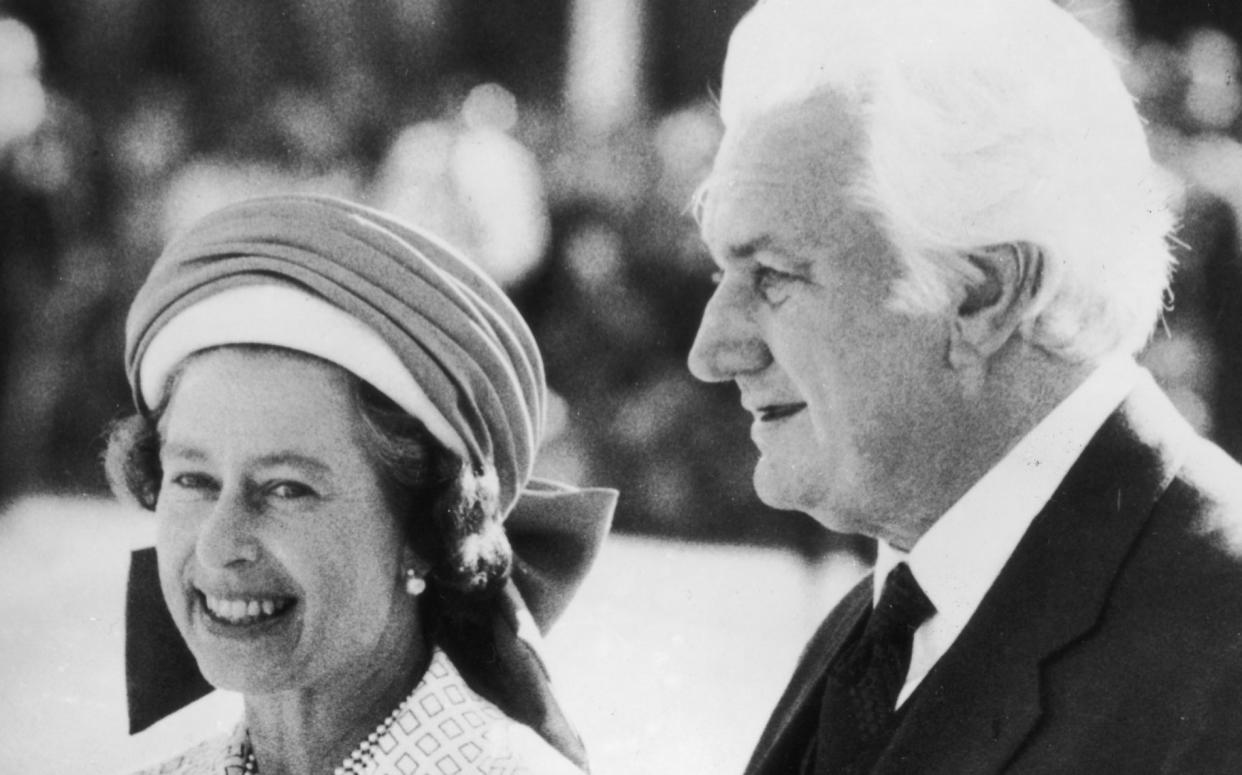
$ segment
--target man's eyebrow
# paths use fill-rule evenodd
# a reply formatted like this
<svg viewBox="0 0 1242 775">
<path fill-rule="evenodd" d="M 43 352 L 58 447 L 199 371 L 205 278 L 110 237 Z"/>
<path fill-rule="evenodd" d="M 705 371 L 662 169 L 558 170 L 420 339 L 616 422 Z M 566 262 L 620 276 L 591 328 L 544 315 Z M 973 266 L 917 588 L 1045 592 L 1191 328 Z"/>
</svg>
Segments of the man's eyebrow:
<svg viewBox="0 0 1242 775">
<path fill-rule="evenodd" d="M 767 253 L 774 257 L 781 257 L 788 266 L 790 270 L 807 271 L 811 263 L 806 257 L 791 249 L 770 233 L 765 233 L 754 238 L 726 247 L 726 258 L 735 261 L 743 261 L 753 258 L 760 253 Z"/>
<path fill-rule="evenodd" d="M 740 243 L 728 245 L 726 251 L 729 258 L 740 260 L 750 258 L 762 251 L 770 249 L 774 242 L 773 236 L 766 233 Z"/>
</svg>

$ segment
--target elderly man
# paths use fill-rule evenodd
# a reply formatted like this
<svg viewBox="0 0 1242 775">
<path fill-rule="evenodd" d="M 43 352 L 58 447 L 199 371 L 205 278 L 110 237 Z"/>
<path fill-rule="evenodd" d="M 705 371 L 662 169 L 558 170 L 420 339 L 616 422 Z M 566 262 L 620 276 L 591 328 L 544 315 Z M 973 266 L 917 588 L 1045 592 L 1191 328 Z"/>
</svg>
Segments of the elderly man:
<svg viewBox="0 0 1242 775">
<path fill-rule="evenodd" d="M 1131 99 L 1105 49 L 1051 0 L 767 0 L 751 11 L 732 35 L 720 97 L 725 136 L 700 202 L 702 232 L 720 271 L 689 361 L 696 377 L 737 383 L 759 453 L 754 485 L 767 504 L 807 512 L 827 528 L 878 539 L 877 567 L 830 614 L 807 648 L 754 753 L 748 773 L 1242 773 L 1242 468 L 1192 431 L 1134 359 L 1159 317 L 1171 262 L 1164 242 L 1171 224 Z"/>
</svg>

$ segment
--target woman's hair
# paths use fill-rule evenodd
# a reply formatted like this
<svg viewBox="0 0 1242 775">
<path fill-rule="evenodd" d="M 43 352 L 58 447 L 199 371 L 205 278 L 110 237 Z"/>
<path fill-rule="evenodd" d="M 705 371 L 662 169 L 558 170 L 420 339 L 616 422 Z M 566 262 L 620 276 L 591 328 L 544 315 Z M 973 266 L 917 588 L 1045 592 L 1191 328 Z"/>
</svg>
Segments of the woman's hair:
<svg viewBox="0 0 1242 775">
<path fill-rule="evenodd" d="M 967 253 L 983 246 L 1022 241 L 1040 246 L 1045 258 L 1039 291 L 1022 331 L 1031 342 L 1069 359 L 1090 361 L 1114 352 L 1135 351 L 1144 344 L 1160 312 L 1172 260 L 1165 240 L 1172 224 L 1161 175 L 1150 159 L 1141 122 L 1109 51 L 1067 13 L 1048 0 L 763 0 L 742 20 L 730 42 L 719 101 L 727 138 L 776 110 L 831 92 L 851 103 L 863 125 L 863 165 L 854 184 L 854 196 L 877 216 L 908 268 L 895 290 L 894 306 L 914 313 L 944 309 L 956 288 L 979 279 Z M 711 179 L 701 191 L 710 199 Z"/>
<path fill-rule="evenodd" d="M 388 502 L 409 545 L 432 565 L 429 579 L 442 596 L 465 603 L 489 598 L 502 587 L 511 572 L 512 552 L 498 512 L 494 487 L 480 486 L 481 476 L 428 432 L 424 425 L 367 382 L 342 369 L 349 380 L 353 405 L 361 421 L 361 445 L 378 469 Z M 148 414 L 134 414 L 112 424 L 104 457 L 105 471 L 113 492 L 120 498 L 134 500 L 145 509 L 154 511 L 159 497 L 161 481 L 159 422 L 168 400 Z M 170 395 L 177 378 L 175 374 L 165 395 Z"/>
</svg>

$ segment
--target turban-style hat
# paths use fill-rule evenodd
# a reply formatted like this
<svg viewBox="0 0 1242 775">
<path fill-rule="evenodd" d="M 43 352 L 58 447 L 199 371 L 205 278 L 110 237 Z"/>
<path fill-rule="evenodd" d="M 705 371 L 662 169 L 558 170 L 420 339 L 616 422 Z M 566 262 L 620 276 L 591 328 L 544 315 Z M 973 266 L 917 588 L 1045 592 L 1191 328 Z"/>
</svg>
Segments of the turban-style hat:
<svg viewBox="0 0 1242 775">
<path fill-rule="evenodd" d="M 512 580 L 497 601 L 494 620 L 480 642 L 445 645 L 469 682 L 513 717 L 531 726 L 575 761 L 583 763 L 581 746 L 549 690 L 528 619 L 545 631 L 567 603 L 608 529 L 617 493 L 611 490 L 574 488 L 530 478 L 543 427 L 546 395 L 542 363 L 532 335 L 513 305 L 494 283 L 442 242 L 369 208 L 329 197 L 287 196 L 249 200 L 212 213 L 168 244 L 131 306 L 126 329 L 126 370 L 139 412 L 157 410 L 180 361 L 197 351 L 226 344 L 265 344 L 302 351 L 333 362 L 372 384 L 425 425 L 431 434 L 470 465 L 479 486 L 491 489 L 514 555 Z M 127 610 L 127 664 L 131 732 L 137 732 L 209 691 L 162 601 L 153 549 L 134 553 Z"/>
</svg>

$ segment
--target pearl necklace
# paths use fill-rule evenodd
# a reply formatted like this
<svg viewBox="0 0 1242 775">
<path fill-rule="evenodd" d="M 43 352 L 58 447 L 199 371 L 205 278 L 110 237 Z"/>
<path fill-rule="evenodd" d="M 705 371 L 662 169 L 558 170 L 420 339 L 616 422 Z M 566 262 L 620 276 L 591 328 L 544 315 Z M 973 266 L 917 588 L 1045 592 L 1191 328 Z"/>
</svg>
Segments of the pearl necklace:
<svg viewBox="0 0 1242 775">
<path fill-rule="evenodd" d="M 414 695 L 410 695 L 380 723 L 334 771 L 334 775 L 365 775 L 375 757 L 373 749 L 377 748 L 381 737 L 389 731 L 399 717 L 406 709 Z M 258 767 L 255 755 L 247 734 L 245 755 L 243 763 L 243 771 L 248 775 L 258 775 Z"/>
</svg>

